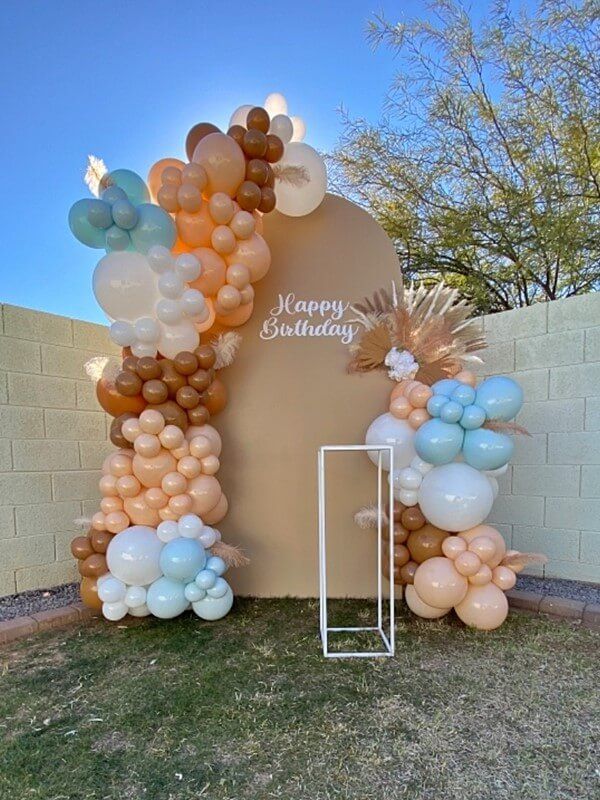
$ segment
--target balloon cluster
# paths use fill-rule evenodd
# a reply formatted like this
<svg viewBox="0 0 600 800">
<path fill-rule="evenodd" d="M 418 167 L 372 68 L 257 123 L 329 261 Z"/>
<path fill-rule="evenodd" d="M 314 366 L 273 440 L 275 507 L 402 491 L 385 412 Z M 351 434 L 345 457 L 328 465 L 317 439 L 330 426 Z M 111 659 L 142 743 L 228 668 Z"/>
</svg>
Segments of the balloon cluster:
<svg viewBox="0 0 600 800">
<path fill-rule="evenodd" d="M 417 567 L 426 560 L 442 554 L 442 543 L 450 534 L 428 523 L 424 515 L 418 506 L 407 507 L 397 502 L 394 506 L 394 523 L 393 527 L 394 547 L 393 557 L 394 567 L 394 583 L 399 585 L 412 584 Z M 390 579 L 389 566 L 389 548 L 386 540 L 384 540 L 383 553 L 383 572 L 386 578 Z"/>
<path fill-rule="evenodd" d="M 422 382 L 414 380 L 403 380 L 396 385 L 392 391 L 390 397 L 389 412 L 398 419 L 406 420 L 415 431 L 431 418 L 427 408 L 428 401 L 432 396 L 432 389 Z"/>
</svg>

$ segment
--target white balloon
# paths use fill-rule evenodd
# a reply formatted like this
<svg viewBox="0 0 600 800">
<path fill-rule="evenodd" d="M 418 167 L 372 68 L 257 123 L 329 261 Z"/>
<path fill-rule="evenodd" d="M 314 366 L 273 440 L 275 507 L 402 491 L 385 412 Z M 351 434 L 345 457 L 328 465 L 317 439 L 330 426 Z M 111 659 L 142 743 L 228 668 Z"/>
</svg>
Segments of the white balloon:
<svg viewBox="0 0 600 800">
<path fill-rule="evenodd" d="M 291 120 L 286 114 L 278 114 L 271 119 L 269 133 L 278 136 L 285 145 L 291 140 L 293 133 L 293 125 Z"/>
<path fill-rule="evenodd" d="M 208 549 L 214 545 L 217 540 L 217 531 L 209 526 L 204 526 L 199 538 L 200 543 L 202 544 L 204 548 Z"/>
<path fill-rule="evenodd" d="M 467 530 L 482 523 L 490 512 L 494 501 L 493 489 L 486 475 L 466 464 L 456 462 L 434 468 L 425 475 L 418 493 L 418 501 L 425 517 L 432 524 L 444 530 L 455 532 Z"/>
<path fill-rule="evenodd" d="M 146 604 L 146 589 L 142 586 L 129 586 L 125 594 L 124 603 L 130 608 L 138 608 Z"/>
<path fill-rule="evenodd" d="M 128 606 L 123 602 L 104 602 L 102 608 L 103 617 L 111 621 L 119 621 L 128 614 Z"/>
<path fill-rule="evenodd" d="M 114 251 L 101 258 L 93 272 L 93 292 L 103 311 L 112 319 L 134 322 L 141 317 L 150 316 L 159 297 L 155 276 L 146 257 L 140 253 L 133 251 Z"/>
<path fill-rule="evenodd" d="M 132 354 L 137 357 L 155 357 L 157 350 L 157 346 L 153 343 L 148 343 L 137 341 L 131 346 Z"/>
<path fill-rule="evenodd" d="M 156 532 L 159 539 L 164 543 L 166 543 L 180 536 L 178 524 L 176 521 L 170 520 L 165 520 L 158 525 Z"/>
<path fill-rule="evenodd" d="M 394 472 L 408 466 L 416 454 L 414 447 L 415 430 L 404 420 L 398 419 L 388 412 L 376 418 L 368 428 L 365 439 L 365 444 L 393 445 L 393 460 Z M 388 453 L 384 451 L 381 455 L 382 466 L 384 470 L 389 471 L 390 467 Z M 377 466 L 379 451 L 368 451 L 368 457 Z"/>
<path fill-rule="evenodd" d="M 497 479 L 493 476 L 488 476 L 488 479 L 492 488 L 494 499 L 496 499 L 499 493 L 499 484 Z"/>
<path fill-rule="evenodd" d="M 306 134 L 306 126 L 304 121 L 301 117 L 297 116 L 292 116 L 291 119 L 293 127 L 293 134 L 291 140 L 292 142 L 301 141 L 303 140 Z"/>
<path fill-rule="evenodd" d="M 246 128 L 246 123 L 248 112 L 255 106 L 249 105 L 242 105 L 237 108 L 233 113 L 230 119 L 229 123 L 229 127 L 232 127 L 234 125 L 240 125 Z"/>
<path fill-rule="evenodd" d="M 287 114 L 288 108 L 287 100 L 283 94 L 275 92 L 268 95 L 264 101 L 263 106 L 271 118 L 279 114 Z"/>
<path fill-rule="evenodd" d="M 136 617 L 145 617 L 150 615 L 150 611 L 145 603 L 143 605 L 133 608 L 129 608 L 128 611 L 129 615 Z"/>
<path fill-rule="evenodd" d="M 426 474 L 432 469 L 434 465 L 430 463 L 425 461 L 418 456 L 417 456 L 410 462 L 410 467 L 419 472 L 423 476 Z"/>
<path fill-rule="evenodd" d="M 442 617 L 451 610 L 450 608 L 444 609 L 435 608 L 427 604 L 420 598 L 413 585 L 409 584 L 405 588 L 405 598 L 408 606 L 412 612 L 421 617 L 427 619 L 434 619 Z"/>
<path fill-rule="evenodd" d="M 98 581 L 97 586 L 99 599 L 106 603 L 114 603 L 121 602 L 124 600 L 126 592 L 126 587 L 124 582 L 107 573 L 107 576 L 101 576 L 105 579 L 102 582 Z"/>
<path fill-rule="evenodd" d="M 319 206 L 325 196 L 327 185 L 327 174 L 325 164 L 323 160 L 316 150 L 302 142 L 292 142 L 285 146 L 283 157 L 277 164 L 278 168 L 283 168 L 289 166 L 302 167 L 305 171 L 309 180 L 298 187 L 286 181 L 276 179 L 275 188 L 277 199 L 276 209 L 285 215 L 294 217 L 307 215 Z"/>
<path fill-rule="evenodd" d="M 185 286 L 182 276 L 171 270 L 164 273 L 159 277 L 158 286 L 160 292 L 165 298 L 175 299 L 179 298 L 183 293 Z"/>
<path fill-rule="evenodd" d="M 107 564 L 110 571 L 115 577 L 127 584 L 141 586 L 149 584 L 160 577 L 162 573 L 159 564 L 159 558 L 163 545 L 154 528 L 138 525 L 129 528 L 113 537 L 109 544 L 106 555 Z"/>
<path fill-rule="evenodd" d="M 203 293 L 196 289 L 187 289 L 183 294 L 180 302 L 185 315 L 191 317 L 199 316 L 205 311 L 206 305 L 205 299 Z"/>
<path fill-rule="evenodd" d="M 412 507 L 418 503 L 418 495 L 417 491 L 413 490 L 401 489 L 398 493 L 397 500 L 398 498 L 399 502 L 406 506 Z"/>
<path fill-rule="evenodd" d="M 167 358 L 174 358 L 179 352 L 186 351 L 193 351 L 199 344 L 199 334 L 191 321 L 184 320 L 174 325 L 163 325 L 160 339 L 157 346 L 160 353 Z"/>
<path fill-rule="evenodd" d="M 401 489 L 410 490 L 416 490 L 420 487 L 423 477 L 421 473 L 409 466 L 394 472 L 394 483 L 396 486 L 396 481 Z"/>
<path fill-rule="evenodd" d="M 171 269 L 173 264 L 173 257 L 171 251 L 167 248 L 161 245 L 153 245 L 148 251 L 147 256 L 151 269 L 155 272 L 159 274 Z"/>
<path fill-rule="evenodd" d="M 158 341 L 160 334 L 160 327 L 155 319 L 149 317 L 145 317 L 136 321 L 134 328 L 137 339 L 141 342 L 150 343 L 155 343 Z"/>
<path fill-rule="evenodd" d="M 179 300 L 168 299 L 164 298 L 159 301 L 156 306 L 156 315 L 161 322 L 171 325 L 175 324 L 181 321 L 183 313 L 183 309 Z"/>
<path fill-rule="evenodd" d="M 204 527 L 202 520 L 196 514 L 186 514 L 181 517 L 178 522 L 178 526 L 179 536 L 186 538 L 190 538 L 195 539 L 200 537 Z"/>
<path fill-rule="evenodd" d="M 128 322 L 120 320 L 116 320 L 110 327 L 110 337 L 116 344 L 122 347 L 129 347 L 136 341 L 136 335 L 133 326 Z"/>
<path fill-rule="evenodd" d="M 175 261 L 175 268 L 184 281 L 189 282 L 197 279 L 201 273 L 201 268 L 200 263 L 197 257 L 190 253 L 184 253 L 179 255 Z"/>
</svg>

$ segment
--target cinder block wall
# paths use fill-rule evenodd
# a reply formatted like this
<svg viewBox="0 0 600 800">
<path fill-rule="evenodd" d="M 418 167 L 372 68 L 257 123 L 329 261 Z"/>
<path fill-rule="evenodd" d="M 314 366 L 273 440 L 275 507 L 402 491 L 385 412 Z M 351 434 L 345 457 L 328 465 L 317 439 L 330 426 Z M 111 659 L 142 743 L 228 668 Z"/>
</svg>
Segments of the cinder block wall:
<svg viewBox="0 0 600 800">
<path fill-rule="evenodd" d="M 77 579 L 77 570 L 69 550 L 76 516 L 93 514 L 99 506 L 98 480 L 102 459 L 113 449 L 108 440 L 109 418 L 98 408 L 92 384 L 82 366 L 93 356 L 118 353 L 103 326 L 4 305 L 0 338 L 0 596 L 33 588 L 48 587 Z M 514 376 L 524 387 L 527 402 L 517 420 L 531 431 L 532 437 L 517 437 L 515 458 L 501 482 L 501 492 L 490 516 L 513 548 L 545 552 L 551 559 L 546 567 L 530 570 L 560 577 L 600 583 L 600 293 L 488 316 L 482 321 L 489 344 L 480 375 L 502 374 Z"/>
<path fill-rule="evenodd" d="M 118 352 L 102 326 L 11 306 L 5 304 L 2 309 L 2 333 L 0 340 L 0 596 L 35 588 L 47 587 L 74 580 L 79 576 L 69 548 L 75 527 L 72 520 L 99 510 L 98 476 L 103 459 L 112 448 L 108 440 L 109 417 L 98 406 L 93 385 L 83 369 L 90 357 Z"/>
</svg>

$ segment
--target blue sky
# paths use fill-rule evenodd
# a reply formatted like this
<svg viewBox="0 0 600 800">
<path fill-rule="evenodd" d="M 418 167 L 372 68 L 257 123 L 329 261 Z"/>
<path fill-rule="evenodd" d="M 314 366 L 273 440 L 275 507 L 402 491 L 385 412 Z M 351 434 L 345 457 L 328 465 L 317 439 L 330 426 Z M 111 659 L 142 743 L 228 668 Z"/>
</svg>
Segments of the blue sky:
<svg viewBox="0 0 600 800">
<path fill-rule="evenodd" d="M 91 292 L 91 273 L 102 251 L 88 250 L 71 236 L 66 220 L 70 204 L 88 194 L 82 178 L 88 153 L 100 155 L 111 168 L 128 167 L 146 177 L 148 168 L 162 156 L 182 157 L 186 132 L 196 122 L 206 120 L 225 126 L 233 109 L 243 103 L 260 103 L 270 91 L 282 91 L 288 99 L 291 114 L 303 115 L 308 127 L 306 141 L 323 150 L 332 147 L 341 129 L 337 110 L 342 103 L 354 115 L 377 119 L 395 66 L 391 54 L 382 48 L 374 52 L 365 38 L 365 25 L 374 12 L 383 11 L 390 19 L 427 13 L 424 0 L 405 0 L 401 3 L 364 0 L 275 2 L 167 0 L 3 0 L 0 9 L 0 70 L 3 77 L 0 93 L 2 116 L 0 158 L 4 190 L 0 198 L 3 222 L 2 301 L 90 320 L 104 321 Z"/>
</svg>

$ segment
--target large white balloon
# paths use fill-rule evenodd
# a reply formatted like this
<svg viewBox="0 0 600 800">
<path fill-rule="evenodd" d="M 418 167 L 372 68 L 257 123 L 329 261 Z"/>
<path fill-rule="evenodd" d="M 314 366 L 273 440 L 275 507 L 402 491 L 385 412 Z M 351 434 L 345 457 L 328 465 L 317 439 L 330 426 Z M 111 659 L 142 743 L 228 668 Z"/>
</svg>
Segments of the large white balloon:
<svg viewBox="0 0 600 800">
<path fill-rule="evenodd" d="M 327 175 L 324 161 L 316 150 L 303 142 L 291 142 L 286 145 L 282 159 L 277 164 L 278 170 L 288 167 L 298 167 L 303 169 L 307 180 L 300 185 L 284 180 L 276 179 L 275 186 L 275 191 L 277 199 L 276 208 L 285 215 L 294 217 L 307 215 L 319 206 L 325 196 L 327 185 Z"/>
<path fill-rule="evenodd" d="M 492 487 L 486 475 L 464 463 L 452 463 L 434 468 L 425 475 L 418 493 L 418 501 L 424 515 L 430 523 L 444 530 L 455 532 L 466 530 L 483 522 L 489 514 L 493 504 L 494 496 Z"/>
<path fill-rule="evenodd" d="M 415 431 L 408 422 L 394 417 L 391 413 L 387 412 L 376 418 L 368 428 L 365 439 L 366 444 L 393 445 L 394 471 L 407 467 L 416 455 L 414 444 Z M 390 466 L 388 453 L 384 452 L 381 456 L 383 469 L 389 472 Z M 378 451 L 368 451 L 368 456 L 376 466 L 378 462 Z"/>
<path fill-rule="evenodd" d="M 293 127 L 293 134 L 291 140 L 292 142 L 301 141 L 305 138 L 306 130 L 306 126 L 304 121 L 301 117 L 297 116 L 292 116 L 291 119 Z"/>
<path fill-rule="evenodd" d="M 164 357 L 172 359 L 180 352 L 185 351 L 193 351 L 199 344 L 199 335 L 193 323 L 189 320 L 185 320 L 173 325 L 163 325 L 160 338 L 157 345 L 158 350 Z"/>
<path fill-rule="evenodd" d="M 155 305 L 160 296 L 157 287 L 156 277 L 144 255 L 133 251 L 116 251 L 108 254 L 99 261 L 93 273 L 93 292 L 99 304 L 109 318 L 133 322 L 142 317 L 153 317 Z"/>
<path fill-rule="evenodd" d="M 154 529 L 149 527 L 139 525 L 133 526 L 114 536 L 108 547 L 106 557 L 108 567 L 113 576 L 128 585 L 143 586 L 147 585 L 158 579 L 162 573 L 159 563 L 159 559 L 163 544 L 158 538 Z"/>
<path fill-rule="evenodd" d="M 268 95 L 265 100 L 263 106 L 271 118 L 279 114 L 287 114 L 288 110 L 288 106 L 287 101 L 284 95 L 280 93 L 275 92 Z"/>
<path fill-rule="evenodd" d="M 229 127 L 236 125 L 240 125 L 246 128 L 246 122 L 247 116 L 250 110 L 252 110 L 253 106 L 247 104 L 238 107 L 233 113 L 230 119 L 229 123 Z"/>
</svg>

